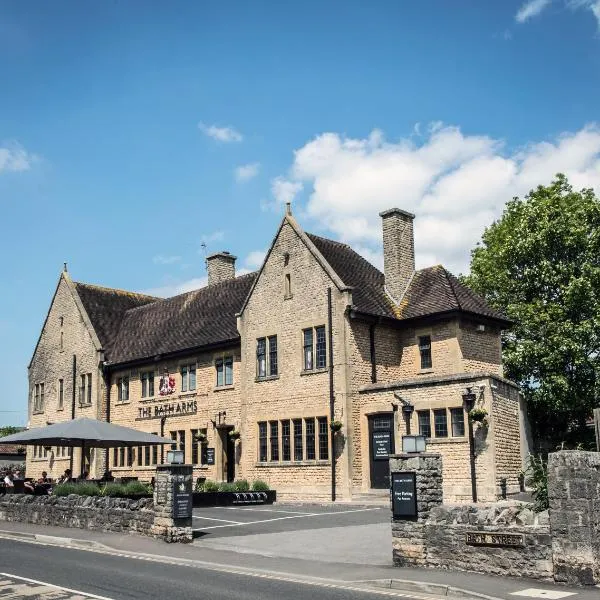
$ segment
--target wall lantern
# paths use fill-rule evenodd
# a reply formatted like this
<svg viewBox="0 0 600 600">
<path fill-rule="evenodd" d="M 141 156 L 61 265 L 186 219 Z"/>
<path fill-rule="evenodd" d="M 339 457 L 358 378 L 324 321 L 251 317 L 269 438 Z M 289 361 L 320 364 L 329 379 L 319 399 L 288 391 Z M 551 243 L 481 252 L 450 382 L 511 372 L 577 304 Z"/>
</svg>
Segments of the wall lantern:
<svg viewBox="0 0 600 600">
<path fill-rule="evenodd" d="M 167 450 L 167 458 L 166 462 L 169 464 L 184 464 L 184 452 L 181 450 Z"/>
<path fill-rule="evenodd" d="M 414 405 L 410 404 L 403 404 L 402 409 L 402 411 L 406 416 L 410 417 L 414 411 Z"/>
<path fill-rule="evenodd" d="M 402 449 L 403 453 L 416 453 L 425 452 L 426 448 L 426 440 L 425 436 L 421 435 L 406 435 L 402 437 Z"/>
</svg>

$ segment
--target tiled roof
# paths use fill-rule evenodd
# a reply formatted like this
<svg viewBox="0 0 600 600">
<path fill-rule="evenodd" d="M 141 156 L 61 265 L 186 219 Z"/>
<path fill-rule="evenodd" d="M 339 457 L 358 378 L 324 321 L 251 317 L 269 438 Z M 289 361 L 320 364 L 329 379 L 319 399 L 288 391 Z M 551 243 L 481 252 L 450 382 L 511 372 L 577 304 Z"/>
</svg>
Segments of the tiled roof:
<svg viewBox="0 0 600 600">
<path fill-rule="evenodd" d="M 506 317 L 494 310 L 480 297 L 465 286 L 441 265 L 420 270 L 416 272 L 402 301 L 399 306 L 395 306 L 384 291 L 384 274 L 353 250 L 350 246 L 311 234 L 306 234 L 345 284 L 353 288 L 353 302 L 358 312 L 403 320 L 429 316 L 452 311 L 463 311 L 508 323 Z"/>
<path fill-rule="evenodd" d="M 25 448 L 25 446 L 22 446 L 14 444 L 1 444 L 0 442 L 0 454 L 17 454 L 21 455 L 25 458 L 25 452 L 19 453 L 18 450 L 20 448 Z"/>
<path fill-rule="evenodd" d="M 107 355 L 111 353 L 112 347 L 126 312 L 130 309 L 158 301 L 158 298 L 136 293 L 77 282 L 74 282 L 75 288 L 92 323 L 95 331 Z"/>
<path fill-rule="evenodd" d="M 239 339 L 236 317 L 256 277 L 256 273 L 251 273 L 233 279 L 129 310 L 125 315 L 108 358 L 111 363 L 120 363 L 172 353 L 184 350 Z"/>
</svg>

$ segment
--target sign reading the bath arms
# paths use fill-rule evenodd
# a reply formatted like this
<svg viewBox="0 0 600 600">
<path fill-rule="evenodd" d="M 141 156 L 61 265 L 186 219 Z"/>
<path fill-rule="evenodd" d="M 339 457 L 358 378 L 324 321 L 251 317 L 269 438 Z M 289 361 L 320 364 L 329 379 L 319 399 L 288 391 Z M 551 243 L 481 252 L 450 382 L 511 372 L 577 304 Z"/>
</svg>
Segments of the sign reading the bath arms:
<svg viewBox="0 0 600 600">
<path fill-rule="evenodd" d="M 465 532 L 465 541 L 466 545 L 484 546 L 511 547 L 524 547 L 524 538 L 523 534 L 488 532 L 477 531 L 475 532 Z"/>
<path fill-rule="evenodd" d="M 197 414 L 197 401 L 195 400 L 186 401 L 165 403 L 153 406 L 138 408 L 138 416 L 136 420 L 156 419 L 168 416 L 175 416 Z"/>
</svg>

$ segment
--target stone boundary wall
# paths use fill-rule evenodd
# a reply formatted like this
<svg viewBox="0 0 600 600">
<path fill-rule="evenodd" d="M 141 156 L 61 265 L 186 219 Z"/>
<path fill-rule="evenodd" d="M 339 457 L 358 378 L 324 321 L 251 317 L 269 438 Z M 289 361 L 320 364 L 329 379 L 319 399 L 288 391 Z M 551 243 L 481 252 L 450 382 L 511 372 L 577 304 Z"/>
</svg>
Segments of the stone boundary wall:
<svg viewBox="0 0 600 600">
<path fill-rule="evenodd" d="M 153 500 L 147 497 L 136 500 L 120 498 L 71 495 L 67 496 L 37 496 L 25 494 L 13 494 L 0 497 L 0 521 L 7 521 L 112 532 L 122 532 L 135 533 L 154 537 L 152 531 L 155 515 Z"/>
</svg>

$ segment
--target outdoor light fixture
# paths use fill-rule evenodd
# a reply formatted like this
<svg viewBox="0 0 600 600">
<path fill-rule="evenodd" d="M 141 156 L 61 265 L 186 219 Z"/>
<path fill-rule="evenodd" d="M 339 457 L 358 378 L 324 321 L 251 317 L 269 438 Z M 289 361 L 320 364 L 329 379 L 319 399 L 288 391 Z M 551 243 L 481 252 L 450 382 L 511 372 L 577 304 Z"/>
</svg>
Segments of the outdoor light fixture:
<svg viewBox="0 0 600 600">
<path fill-rule="evenodd" d="M 414 411 L 414 405 L 410 404 L 404 404 L 402 407 L 402 412 L 408 416 L 410 416 Z"/>
<path fill-rule="evenodd" d="M 403 453 L 415 453 L 424 452 L 426 449 L 426 440 L 425 436 L 421 435 L 406 435 L 402 437 L 402 447 Z"/>
<path fill-rule="evenodd" d="M 184 452 L 181 450 L 167 450 L 167 464 L 184 464 Z"/>
</svg>

